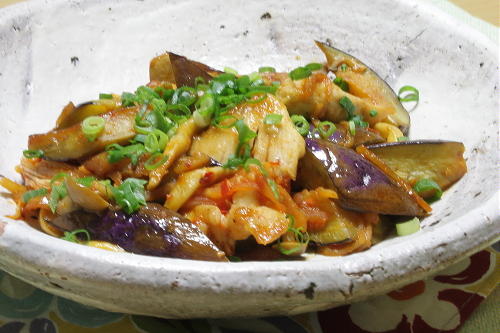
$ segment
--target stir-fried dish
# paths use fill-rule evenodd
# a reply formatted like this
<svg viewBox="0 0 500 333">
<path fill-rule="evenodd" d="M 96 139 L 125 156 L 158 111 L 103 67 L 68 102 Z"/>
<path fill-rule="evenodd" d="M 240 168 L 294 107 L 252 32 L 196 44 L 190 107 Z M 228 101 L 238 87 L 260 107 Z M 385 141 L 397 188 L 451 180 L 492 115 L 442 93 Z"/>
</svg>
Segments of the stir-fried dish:
<svg viewBox="0 0 500 333">
<path fill-rule="evenodd" d="M 63 239 L 109 250 L 168 257 L 216 261 L 273 260 L 300 256 L 307 251 L 335 257 L 365 250 L 383 235 L 384 226 L 396 225 L 397 234 L 404 235 L 420 229 L 419 220 L 432 212 L 428 202 L 440 199 L 442 192 L 466 174 L 463 143 L 448 141 L 409 141 L 410 117 L 401 102 L 418 101 L 418 90 L 410 86 L 403 87 L 398 95 L 373 71 L 356 58 L 325 44 L 316 42 L 326 57 L 326 64 L 312 63 L 281 74 L 271 67 L 261 67 L 258 71 L 244 76 L 229 67 L 221 71 L 169 52 L 154 58 L 150 64 L 150 82 L 131 93 L 114 94 L 100 93 L 99 99 L 75 106 L 72 102 L 65 106 L 51 131 L 31 136 L 17 170 L 23 178 L 23 185 L 1 176 L 0 185 L 9 191 L 18 207 L 12 218 L 21 219 L 49 234 Z"/>
</svg>

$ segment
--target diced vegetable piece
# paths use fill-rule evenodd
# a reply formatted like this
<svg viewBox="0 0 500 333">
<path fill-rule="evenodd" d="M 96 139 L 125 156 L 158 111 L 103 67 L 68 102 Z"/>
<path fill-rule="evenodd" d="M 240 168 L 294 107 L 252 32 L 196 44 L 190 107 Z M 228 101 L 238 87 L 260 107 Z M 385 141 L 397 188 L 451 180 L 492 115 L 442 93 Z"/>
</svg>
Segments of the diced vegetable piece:
<svg viewBox="0 0 500 333">
<path fill-rule="evenodd" d="M 396 229 L 397 235 L 401 236 L 405 236 L 416 232 L 420 230 L 420 220 L 416 217 L 408 221 L 399 223 L 396 224 Z"/>
<path fill-rule="evenodd" d="M 184 217 L 155 203 L 149 203 L 137 212 L 129 215 L 120 210 L 109 210 L 102 215 L 80 211 L 60 216 L 53 220 L 52 224 L 64 230 L 72 230 L 84 228 L 90 232 L 92 241 L 105 241 L 117 245 L 127 251 L 139 254 L 188 259 L 215 261 L 226 261 L 225 255 L 202 233 L 200 229 Z"/>
<path fill-rule="evenodd" d="M 410 118 L 408 113 L 402 105 L 398 97 L 388 84 L 372 70 L 358 59 L 346 53 L 321 42 L 316 42 L 316 44 L 326 56 L 327 60 L 327 66 L 339 77 L 349 85 L 349 93 L 358 97 L 368 100 L 378 106 L 380 110 L 384 109 L 391 112 L 387 117 L 388 121 L 397 125 L 405 135 L 408 133 L 410 126 Z M 341 70 L 343 65 L 349 70 Z M 380 116 L 375 115 L 370 118 L 376 118 Z M 366 114 L 365 120 L 370 119 Z M 376 119 L 379 121 L 384 119 Z"/>
<path fill-rule="evenodd" d="M 104 99 L 100 100 L 92 101 L 80 104 L 75 107 L 73 103 L 70 103 L 64 107 L 56 122 L 56 126 L 55 129 L 64 129 L 79 123 L 88 117 L 92 116 L 96 116 L 113 110 L 117 108 L 118 106 L 115 100 L 109 99 Z"/>
<path fill-rule="evenodd" d="M 189 59 L 171 52 L 168 52 L 152 59 L 150 63 L 150 81 L 164 81 L 175 84 L 179 87 L 184 86 L 194 86 L 196 77 L 201 77 L 207 81 L 221 72 L 214 69 L 204 64 Z"/>
<path fill-rule="evenodd" d="M 442 190 L 445 190 L 462 177 L 467 172 L 467 167 L 463 155 L 465 149 L 463 144 L 459 142 L 447 141 L 425 140 L 411 141 L 388 143 L 374 145 L 366 147 L 371 151 L 397 174 L 412 186 L 422 179 L 430 179 L 437 183 Z M 420 193 L 421 197 L 428 198 L 434 195 L 433 190 L 426 193 Z"/>
<path fill-rule="evenodd" d="M 370 162 L 352 150 L 323 140 L 307 138 L 306 143 L 306 154 L 299 164 L 298 183 L 305 187 L 311 189 L 321 186 L 334 189 L 339 194 L 339 202 L 342 207 L 363 212 L 372 212 L 381 214 L 396 215 L 423 216 L 427 213 L 408 191 Z"/>
<path fill-rule="evenodd" d="M 29 137 L 28 147 L 32 150 L 43 150 L 47 159 L 56 160 L 68 160 L 81 158 L 103 150 L 108 145 L 115 143 L 125 143 L 136 135 L 134 128 L 135 116 L 137 112 L 137 108 L 127 108 L 125 109 L 117 109 L 100 115 L 105 121 L 105 127 L 99 136 L 93 142 L 89 142 L 82 130 L 81 123 L 79 123 L 67 128 L 59 130 L 54 130 L 44 134 L 36 134 Z"/>
</svg>

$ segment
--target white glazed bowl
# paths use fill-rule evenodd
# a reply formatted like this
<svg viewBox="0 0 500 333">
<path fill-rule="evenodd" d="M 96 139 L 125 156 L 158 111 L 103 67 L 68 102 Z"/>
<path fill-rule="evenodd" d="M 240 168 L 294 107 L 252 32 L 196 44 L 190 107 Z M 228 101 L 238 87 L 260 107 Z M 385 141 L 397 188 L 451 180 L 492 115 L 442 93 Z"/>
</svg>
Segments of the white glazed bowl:
<svg viewBox="0 0 500 333">
<path fill-rule="evenodd" d="M 290 314 L 323 309 L 387 291 L 421 278 L 456 261 L 498 239 L 500 227 L 498 185 L 498 50 L 483 37 L 419 2 L 407 1 L 291 1 L 159 1 L 114 0 L 60 1 L 32 1 L 0 10 L 0 134 L 0 173 L 18 179 L 14 170 L 30 133 L 43 132 L 51 128 L 59 111 L 70 99 L 79 102 L 95 98 L 99 92 L 127 92 L 148 81 L 148 62 L 156 54 L 169 50 L 218 67 L 229 66 L 248 73 L 265 64 L 286 70 L 311 61 L 324 61 L 312 41 L 330 39 L 337 47 L 355 55 L 371 66 L 395 88 L 409 83 L 420 89 L 421 103 L 412 115 L 412 138 L 456 139 L 465 143 L 469 172 L 434 205 L 434 214 L 423 222 L 423 231 L 409 236 L 389 239 L 364 252 L 337 258 L 315 256 L 303 262 L 266 262 L 218 263 L 149 257 L 125 253 L 112 253 L 59 240 L 35 230 L 24 223 L 3 217 L 14 210 L 14 205 L 5 196 L 0 198 L 0 268 L 44 290 L 107 310 L 174 318 Z M 260 18 L 266 12 L 272 14 L 270 19 Z"/>
</svg>

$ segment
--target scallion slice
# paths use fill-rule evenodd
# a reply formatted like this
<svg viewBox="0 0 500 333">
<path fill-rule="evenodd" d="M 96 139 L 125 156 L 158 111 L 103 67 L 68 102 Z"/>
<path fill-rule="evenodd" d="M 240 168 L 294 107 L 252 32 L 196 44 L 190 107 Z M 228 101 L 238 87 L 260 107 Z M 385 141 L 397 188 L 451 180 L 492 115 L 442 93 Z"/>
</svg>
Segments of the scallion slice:
<svg viewBox="0 0 500 333">
<path fill-rule="evenodd" d="M 351 135 L 355 135 L 356 133 L 356 129 L 355 122 L 353 120 L 349 120 L 351 121 L 348 121 L 349 131 Z"/>
<path fill-rule="evenodd" d="M 296 129 L 302 136 L 306 136 L 309 132 L 309 123 L 303 116 L 297 115 L 293 115 L 292 114 L 291 119 Z"/>
<path fill-rule="evenodd" d="M 419 99 L 419 91 L 415 87 L 408 85 L 401 87 L 398 92 L 398 97 L 401 102 L 410 102 L 414 101 L 418 103 Z"/>
<path fill-rule="evenodd" d="M 323 67 L 320 63 L 310 63 L 304 66 L 304 67 L 310 70 L 310 71 L 314 71 L 319 70 Z"/>
<path fill-rule="evenodd" d="M 36 158 L 40 158 L 44 156 L 44 152 L 41 150 L 24 150 L 23 152 L 23 156 L 26 158 L 31 159 Z"/>
<path fill-rule="evenodd" d="M 309 77 L 312 73 L 313 72 L 309 69 L 305 67 L 298 67 L 290 72 L 289 75 L 292 80 L 298 80 L 303 79 Z"/>
<path fill-rule="evenodd" d="M 81 126 L 83 134 L 86 136 L 87 140 L 91 142 L 95 140 L 100 133 L 104 130 L 105 126 L 105 121 L 103 118 L 96 116 L 91 116 L 84 119 Z"/>
<path fill-rule="evenodd" d="M 396 225 L 396 232 L 398 236 L 404 236 L 415 233 L 416 232 L 420 230 L 420 220 L 416 217 L 406 222 L 398 223 Z"/>
<path fill-rule="evenodd" d="M 350 119 L 355 115 L 355 107 L 351 100 L 346 96 L 344 96 L 339 100 L 339 104 L 343 107 L 347 114 L 347 118 Z"/>
<path fill-rule="evenodd" d="M 99 95 L 99 99 L 113 99 L 113 95 L 112 94 L 104 93 L 100 93 Z"/>
<path fill-rule="evenodd" d="M 60 238 L 62 239 L 70 242 L 79 243 L 80 242 L 78 237 L 77 236 L 77 235 L 82 234 L 85 236 L 86 240 L 86 241 L 90 241 L 91 239 L 90 233 L 85 229 L 79 229 L 69 232 L 64 232 L 64 236 Z"/>
<path fill-rule="evenodd" d="M 377 116 L 378 115 L 378 111 L 374 110 L 370 110 L 369 113 L 370 116 L 373 117 Z"/>
<path fill-rule="evenodd" d="M 434 191 L 434 195 L 433 196 L 430 200 L 431 201 L 439 200 L 442 196 L 443 192 L 439 185 L 434 181 L 430 179 L 425 178 L 418 181 L 417 181 L 413 188 L 418 194 L 420 194 L 429 191 Z"/>
<path fill-rule="evenodd" d="M 282 115 L 276 114 L 268 114 L 264 119 L 264 124 L 269 125 L 276 125 L 280 123 L 283 117 Z"/>
<path fill-rule="evenodd" d="M 224 67 L 224 72 L 227 73 L 232 74 L 236 76 L 238 75 L 238 71 L 230 67 Z"/>
<path fill-rule="evenodd" d="M 272 73 L 276 72 L 275 68 L 270 66 L 262 66 L 264 67 L 260 67 L 258 70 L 259 73 L 272 72 Z"/>
<path fill-rule="evenodd" d="M 324 121 L 320 122 L 317 128 L 318 131 L 320 135 L 323 139 L 325 139 L 329 137 L 336 131 L 336 127 L 333 122 L 329 121 Z"/>
<path fill-rule="evenodd" d="M 145 163 L 144 166 L 146 170 L 153 170 L 157 168 L 168 160 L 168 155 L 164 155 L 159 152 L 155 152 L 157 153 L 152 154 Z"/>
<path fill-rule="evenodd" d="M 40 188 L 40 189 L 33 190 L 25 192 L 22 196 L 21 201 L 22 199 L 22 202 L 26 203 L 30 200 L 36 197 L 38 197 L 46 195 L 48 191 L 44 188 Z"/>
</svg>

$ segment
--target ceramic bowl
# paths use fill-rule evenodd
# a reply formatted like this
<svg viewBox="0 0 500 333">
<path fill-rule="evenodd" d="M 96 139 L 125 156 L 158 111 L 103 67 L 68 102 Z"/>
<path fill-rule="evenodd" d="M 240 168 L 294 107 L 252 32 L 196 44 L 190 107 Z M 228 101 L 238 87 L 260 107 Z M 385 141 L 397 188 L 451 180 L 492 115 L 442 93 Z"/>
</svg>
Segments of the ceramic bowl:
<svg viewBox="0 0 500 333">
<path fill-rule="evenodd" d="M 412 114 L 412 138 L 450 139 L 464 142 L 469 172 L 434 205 L 434 213 L 423 221 L 423 230 L 413 235 L 388 239 L 364 252 L 342 257 L 312 256 L 306 261 L 218 263 L 161 258 L 110 252 L 62 241 L 37 231 L 25 223 L 2 217 L 14 211 L 14 204 L 4 196 L 0 198 L 0 268 L 46 291 L 106 310 L 174 318 L 294 314 L 327 308 L 382 293 L 421 278 L 451 264 L 498 239 L 500 228 L 498 182 L 498 49 L 479 34 L 420 2 L 406 1 L 332 1 L 296 2 L 291 0 L 269 1 L 160 1 L 113 0 L 61 1 L 23 3 L 0 10 L 0 134 L 0 174 L 19 179 L 14 170 L 30 134 L 51 129 L 61 108 L 70 100 L 80 102 L 95 98 L 99 92 L 127 92 L 148 81 L 148 61 L 166 49 L 220 68 L 226 65 L 248 73 L 263 65 L 270 65 L 285 71 L 312 61 L 324 61 L 312 40 L 329 40 L 337 47 L 355 55 L 372 67 L 395 88 L 408 84 L 418 87 L 421 95 L 420 105 Z"/>
</svg>

